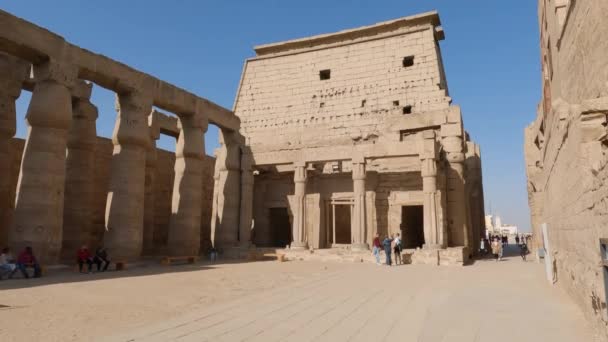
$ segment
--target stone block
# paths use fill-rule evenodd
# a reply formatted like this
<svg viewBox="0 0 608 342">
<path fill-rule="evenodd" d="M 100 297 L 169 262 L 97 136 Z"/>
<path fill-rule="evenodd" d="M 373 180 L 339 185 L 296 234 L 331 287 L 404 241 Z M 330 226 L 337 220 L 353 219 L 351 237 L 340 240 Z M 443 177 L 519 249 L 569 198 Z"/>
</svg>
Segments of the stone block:
<svg viewBox="0 0 608 342">
<path fill-rule="evenodd" d="M 441 249 L 438 251 L 439 259 L 439 265 L 444 266 L 464 266 L 468 261 L 468 257 L 469 253 L 467 247 L 451 247 L 446 249 Z"/>
<path fill-rule="evenodd" d="M 411 263 L 414 264 L 435 265 L 439 265 L 439 251 L 434 249 L 416 249 L 411 256 Z"/>
</svg>

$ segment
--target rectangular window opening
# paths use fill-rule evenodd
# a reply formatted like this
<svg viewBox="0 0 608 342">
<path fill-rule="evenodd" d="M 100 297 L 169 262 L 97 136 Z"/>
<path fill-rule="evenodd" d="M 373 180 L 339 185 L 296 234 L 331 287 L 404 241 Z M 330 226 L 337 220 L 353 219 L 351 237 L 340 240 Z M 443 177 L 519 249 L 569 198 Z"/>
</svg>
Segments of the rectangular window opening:
<svg viewBox="0 0 608 342">
<path fill-rule="evenodd" d="M 361 107 L 365 107 L 366 103 L 366 100 L 362 100 L 361 105 Z"/>
<path fill-rule="evenodd" d="M 398 105 L 399 107 L 399 101 L 397 100 L 395 101 L 393 101 L 393 106 L 397 107 Z"/>
<path fill-rule="evenodd" d="M 411 114 L 412 112 L 412 106 L 410 105 L 408 105 L 403 107 L 403 114 Z"/>
<path fill-rule="evenodd" d="M 404 57 L 402 63 L 404 68 L 410 67 L 414 65 L 414 56 L 406 56 L 408 57 Z"/>
<path fill-rule="evenodd" d="M 326 70 L 322 70 L 319 72 L 320 80 L 329 80 L 331 77 L 331 70 L 329 69 L 324 69 Z"/>
</svg>

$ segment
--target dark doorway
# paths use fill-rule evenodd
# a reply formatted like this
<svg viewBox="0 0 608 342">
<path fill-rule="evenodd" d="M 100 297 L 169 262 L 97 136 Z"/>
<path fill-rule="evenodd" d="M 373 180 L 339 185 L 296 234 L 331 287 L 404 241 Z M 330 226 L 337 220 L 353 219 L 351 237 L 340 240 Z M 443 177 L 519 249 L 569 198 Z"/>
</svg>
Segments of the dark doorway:
<svg viewBox="0 0 608 342">
<path fill-rule="evenodd" d="M 335 239 L 334 243 L 339 244 L 351 244 L 351 205 L 335 205 Z"/>
<path fill-rule="evenodd" d="M 291 227 L 288 210 L 287 208 L 270 208 L 269 211 L 270 218 L 269 219 L 269 239 L 268 239 L 270 246 L 268 247 L 285 247 L 291 243 Z"/>
<path fill-rule="evenodd" d="M 423 223 L 424 225 L 423 212 L 423 206 L 419 205 L 414 205 L 410 206 L 402 206 L 401 221 L 401 226 L 400 226 L 403 243 L 404 248 L 414 248 L 421 247 L 425 244 L 424 238 Z"/>
</svg>

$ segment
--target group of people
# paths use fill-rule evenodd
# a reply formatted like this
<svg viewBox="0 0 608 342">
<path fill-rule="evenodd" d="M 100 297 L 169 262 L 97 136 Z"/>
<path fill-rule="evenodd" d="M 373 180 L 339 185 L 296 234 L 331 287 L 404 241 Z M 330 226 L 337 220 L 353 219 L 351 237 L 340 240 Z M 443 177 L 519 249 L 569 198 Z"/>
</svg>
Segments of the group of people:
<svg viewBox="0 0 608 342">
<path fill-rule="evenodd" d="M 102 247 L 97 248 L 94 255 L 91 254 L 87 246 L 83 245 L 77 252 L 77 261 L 80 273 L 85 273 L 83 270 L 84 264 L 87 264 L 87 272 L 92 274 L 93 268 L 94 263 L 97 267 L 98 272 L 107 270 L 110 262 L 106 248 Z"/>
<path fill-rule="evenodd" d="M 30 278 L 27 268 L 33 269 L 33 278 L 41 277 L 42 274 L 40 265 L 35 256 L 32 248 L 28 246 L 23 249 L 15 260 L 9 247 L 3 248 L 0 257 L 0 281 L 5 276 L 10 279 L 14 276 L 17 271 L 20 271 L 24 278 Z M 101 247 L 97 248 L 94 255 L 91 254 L 87 246 L 82 246 L 77 252 L 76 259 L 80 272 L 84 273 L 83 267 L 86 263 L 88 273 L 92 273 L 94 263 L 97 267 L 97 271 L 107 271 L 110 262 L 106 248 Z"/>
<path fill-rule="evenodd" d="M 399 233 L 394 235 L 386 236 L 382 241 L 380 236 L 377 232 L 373 241 L 372 251 L 376 261 L 376 265 L 381 265 L 380 258 L 380 251 L 384 250 L 386 259 L 385 263 L 388 267 L 392 265 L 392 260 L 391 256 L 394 251 L 395 258 L 395 265 L 402 264 L 401 254 L 402 250 L 402 240 Z"/>
<path fill-rule="evenodd" d="M 495 260 L 498 261 L 502 260 L 504 248 L 509 244 L 507 235 L 500 236 L 498 235 L 494 236 L 490 235 L 489 238 L 481 238 L 480 245 L 480 255 L 487 256 L 491 252 Z M 529 251 L 528 252 L 527 242 L 528 238 L 524 234 L 520 239 L 520 235 L 516 235 L 515 239 L 516 243 L 520 250 L 520 255 L 524 261 L 526 261 L 526 257 Z"/>
<path fill-rule="evenodd" d="M 2 253 L 0 255 L 0 280 L 6 275 L 11 279 L 17 271 L 21 272 L 24 278 L 31 278 L 27 270 L 28 268 L 32 268 L 34 272 L 33 277 L 37 278 L 41 276 L 41 268 L 33 252 L 32 248 L 28 246 L 21 251 L 16 260 L 12 254 L 10 248 L 6 247 L 2 249 Z"/>
</svg>

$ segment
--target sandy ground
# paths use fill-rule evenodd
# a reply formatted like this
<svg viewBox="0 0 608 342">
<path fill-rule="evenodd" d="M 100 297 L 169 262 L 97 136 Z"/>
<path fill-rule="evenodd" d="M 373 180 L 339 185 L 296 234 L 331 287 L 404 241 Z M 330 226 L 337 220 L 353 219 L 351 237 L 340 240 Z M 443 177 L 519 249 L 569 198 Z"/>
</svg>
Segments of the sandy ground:
<svg viewBox="0 0 608 342">
<path fill-rule="evenodd" d="M 549 286 L 544 279 L 542 266 L 514 257 L 502 262 L 478 261 L 473 265 L 464 267 L 403 266 L 389 267 L 370 264 L 304 262 L 270 262 L 182 265 L 166 267 L 154 266 L 97 274 L 77 274 L 68 270 L 57 271 L 42 279 L 0 281 L 0 341 L 84 341 L 97 340 L 120 341 L 240 341 L 244 340 L 267 341 L 347 341 L 495 341 L 591 341 L 584 319 L 578 310 L 562 292 Z"/>
</svg>

